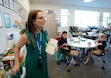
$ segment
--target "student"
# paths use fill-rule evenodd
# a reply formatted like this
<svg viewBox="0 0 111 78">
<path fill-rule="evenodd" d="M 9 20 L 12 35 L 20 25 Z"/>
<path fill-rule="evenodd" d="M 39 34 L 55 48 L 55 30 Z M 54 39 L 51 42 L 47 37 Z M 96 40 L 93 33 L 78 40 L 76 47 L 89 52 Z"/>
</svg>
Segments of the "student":
<svg viewBox="0 0 111 78">
<path fill-rule="evenodd" d="M 90 39 L 89 35 L 86 31 L 86 33 L 84 37 L 85 38 Z"/>
<path fill-rule="evenodd" d="M 101 55 L 103 51 L 106 46 L 106 34 L 105 36 L 104 34 L 100 36 L 95 42 L 98 47 L 98 49 L 94 50 L 93 49 L 93 54 L 100 55 Z M 85 61 L 82 63 L 87 64 L 88 64 L 89 61 L 91 56 L 91 52 L 88 52 L 88 54 Z"/>
<path fill-rule="evenodd" d="M 59 41 L 61 37 L 61 32 L 58 32 L 57 37 L 56 35 L 56 40 L 58 40 Z"/>
<path fill-rule="evenodd" d="M 61 38 L 58 43 L 58 47 L 61 49 L 66 47 L 70 47 L 67 43 L 67 32 L 65 31 L 63 31 L 61 37 Z M 80 53 L 74 50 L 72 51 L 71 49 L 70 54 L 73 55 L 77 54 L 73 61 L 73 65 L 74 63 L 76 67 L 78 65 L 76 61 L 76 58 L 79 54 Z"/>
<path fill-rule="evenodd" d="M 91 52 L 91 49 L 87 49 L 87 51 L 85 51 L 85 48 L 82 48 L 83 51 L 82 55 L 83 53 L 82 57 L 83 56 L 82 58 L 84 59 L 84 56 L 89 57 L 90 57 L 90 54 L 87 52 Z M 84 38 L 88 39 L 92 39 L 89 37 L 89 35 L 86 31 Z M 88 54 L 89 54 L 89 55 L 88 56 Z"/>
<path fill-rule="evenodd" d="M 59 48 L 70 46 L 67 44 L 67 32 L 65 31 L 63 31 L 60 39 L 58 43 Z"/>
<path fill-rule="evenodd" d="M 105 34 L 103 35 L 101 35 L 99 39 L 95 41 L 98 46 L 98 49 L 94 50 L 93 49 L 93 54 L 100 55 L 101 55 L 104 50 L 106 46 L 106 42 L 107 38 Z"/>
<path fill-rule="evenodd" d="M 14 66 L 12 70 L 12 74 L 16 76 L 16 75 L 18 72 L 20 68 L 19 61 L 19 53 L 22 46 L 26 45 L 27 53 L 25 61 L 26 73 L 26 74 L 25 78 L 49 78 L 48 75 L 47 60 L 47 55 L 45 51 L 46 46 L 47 42 L 48 34 L 47 32 L 43 30 L 46 20 L 45 16 L 44 18 L 44 13 L 40 10 L 33 10 L 35 11 L 31 11 L 29 14 L 28 19 L 26 26 L 26 30 L 27 30 L 21 37 L 19 41 L 14 50 L 15 60 Z"/>
</svg>

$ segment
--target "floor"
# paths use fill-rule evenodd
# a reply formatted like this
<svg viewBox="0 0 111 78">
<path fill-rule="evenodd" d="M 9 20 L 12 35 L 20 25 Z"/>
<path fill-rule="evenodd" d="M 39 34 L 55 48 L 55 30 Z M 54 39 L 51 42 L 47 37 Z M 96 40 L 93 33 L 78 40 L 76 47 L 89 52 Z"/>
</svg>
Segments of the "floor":
<svg viewBox="0 0 111 78">
<path fill-rule="evenodd" d="M 49 74 L 49 78 L 111 78 L 111 48 L 108 48 L 108 50 L 105 55 L 104 57 L 106 62 L 105 66 L 105 70 L 104 71 L 101 67 L 101 64 L 99 60 L 95 55 L 93 58 L 93 63 L 90 65 L 85 65 L 82 63 L 80 63 L 80 66 L 74 66 L 74 64 L 71 68 L 71 71 L 69 72 L 67 72 L 67 68 L 68 66 L 64 63 L 59 64 L 61 65 L 56 65 L 58 64 L 54 61 L 53 56 L 49 55 L 48 56 L 48 64 Z M 108 45 L 107 45 L 108 47 L 110 46 Z"/>
<path fill-rule="evenodd" d="M 60 65 L 57 65 L 57 64 L 54 60 L 52 55 L 48 55 L 48 64 L 49 78 L 111 78 L 111 48 L 109 46 L 109 44 L 106 46 L 110 48 L 107 48 L 108 52 L 107 50 L 106 53 L 104 57 L 105 59 L 105 63 L 106 61 L 105 65 L 105 69 L 104 71 L 101 67 L 101 64 L 99 60 L 96 56 L 93 57 L 93 61 L 91 65 L 84 65 L 81 61 L 80 66 L 76 66 L 72 65 L 71 67 L 71 71 L 69 72 L 67 72 L 67 66 L 68 68 L 67 64 L 63 63 L 60 63 Z M 21 78 L 24 78 L 24 74 L 26 73 L 24 73 Z"/>
</svg>

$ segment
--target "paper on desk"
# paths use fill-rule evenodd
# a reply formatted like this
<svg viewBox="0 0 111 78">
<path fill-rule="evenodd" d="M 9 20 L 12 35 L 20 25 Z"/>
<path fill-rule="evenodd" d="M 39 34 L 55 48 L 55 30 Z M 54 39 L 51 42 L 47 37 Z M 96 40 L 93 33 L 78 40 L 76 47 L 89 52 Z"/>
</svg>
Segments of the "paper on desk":
<svg viewBox="0 0 111 78">
<path fill-rule="evenodd" d="M 48 54 L 53 55 L 55 54 L 55 49 L 57 46 L 58 40 L 51 38 L 47 45 L 45 50 Z"/>
</svg>

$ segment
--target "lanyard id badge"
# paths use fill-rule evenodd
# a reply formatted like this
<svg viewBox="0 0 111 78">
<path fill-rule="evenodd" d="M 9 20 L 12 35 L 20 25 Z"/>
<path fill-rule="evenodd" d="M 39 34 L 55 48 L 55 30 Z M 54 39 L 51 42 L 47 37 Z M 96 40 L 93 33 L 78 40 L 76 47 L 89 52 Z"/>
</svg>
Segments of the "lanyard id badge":
<svg viewBox="0 0 111 78">
<path fill-rule="evenodd" d="M 36 37 L 37 46 L 38 50 L 39 60 L 39 68 L 41 68 L 42 62 L 41 50 L 42 44 L 42 32 L 40 32 L 40 42 L 37 36 Z"/>
</svg>

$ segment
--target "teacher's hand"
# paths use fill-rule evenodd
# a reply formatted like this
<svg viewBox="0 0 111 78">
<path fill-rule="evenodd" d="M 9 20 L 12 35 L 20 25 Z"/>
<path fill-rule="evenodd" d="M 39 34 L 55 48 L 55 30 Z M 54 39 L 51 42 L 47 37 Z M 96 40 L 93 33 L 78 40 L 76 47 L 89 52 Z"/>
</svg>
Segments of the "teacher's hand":
<svg viewBox="0 0 111 78">
<path fill-rule="evenodd" d="M 58 47 L 56 47 L 55 50 L 56 53 L 58 51 Z"/>
<path fill-rule="evenodd" d="M 15 76 L 18 72 L 20 68 L 20 66 L 18 65 L 14 65 L 13 69 L 12 70 L 12 74 Z"/>
</svg>

